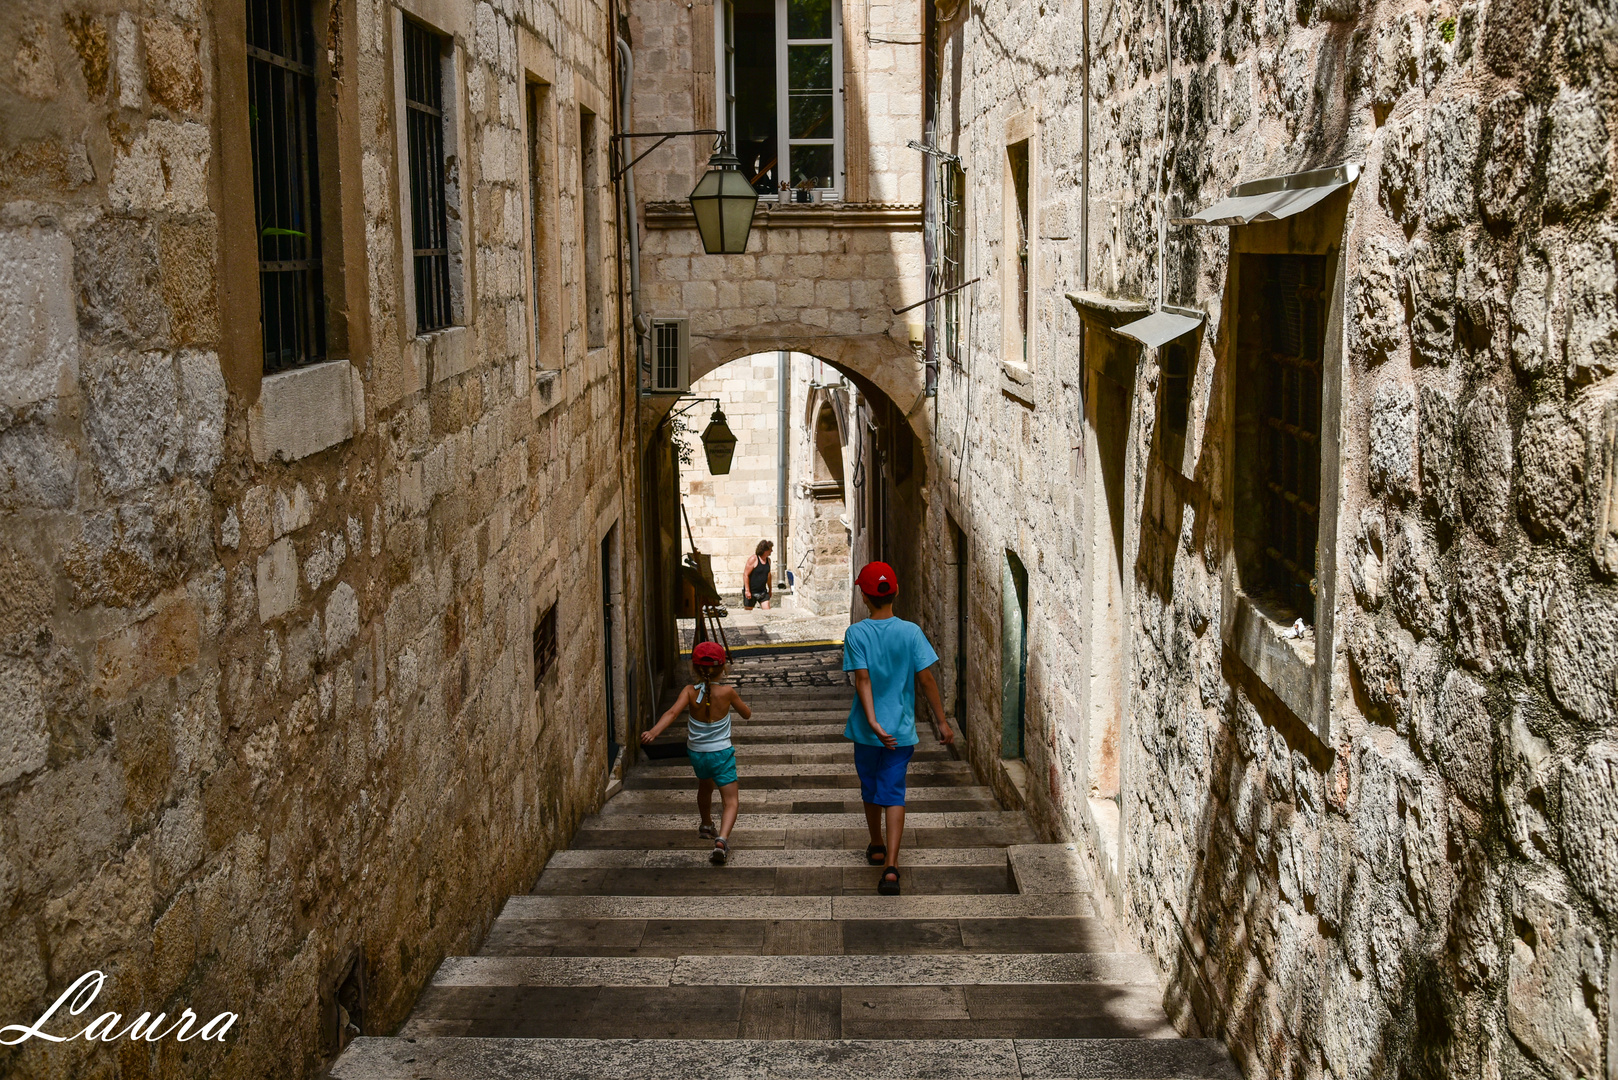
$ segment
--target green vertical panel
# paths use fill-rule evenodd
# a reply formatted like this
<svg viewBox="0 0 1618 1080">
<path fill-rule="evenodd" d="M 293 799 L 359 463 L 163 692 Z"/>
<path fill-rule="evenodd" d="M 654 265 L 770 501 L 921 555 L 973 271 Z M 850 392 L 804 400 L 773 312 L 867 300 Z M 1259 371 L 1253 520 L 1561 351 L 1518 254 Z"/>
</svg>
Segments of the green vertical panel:
<svg viewBox="0 0 1618 1080">
<path fill-rule="evenodd" d="M 1023 754 L 1024 709 L 1026 694 L 1027 638 L 1027 585 L 1026 572 L 1015 555 L 1008 552 L 1003 563 L 1002 584 L 1001 670 L 1002 678 L 1002 758 L 1021 758 Z"/>
</svg>

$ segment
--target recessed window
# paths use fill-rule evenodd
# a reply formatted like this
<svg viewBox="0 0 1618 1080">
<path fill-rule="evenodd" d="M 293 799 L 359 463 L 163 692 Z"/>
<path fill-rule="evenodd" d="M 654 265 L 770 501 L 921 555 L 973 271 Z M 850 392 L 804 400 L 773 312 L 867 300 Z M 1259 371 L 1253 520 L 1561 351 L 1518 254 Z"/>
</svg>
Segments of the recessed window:
<svg viewBox="0 0 1618 1080">
<path fill-rule="evenodd" d="M 545 131 L 546 107 L 548 102 L 547 87 L 539 82 L 527 82 L 526 153 L 528 164 L 528 199 L 530 254 L 530 312 L 532 344 L 537 368 L 559 367 L 560 355 L 547 357 L 545 342 L 554 308 L 551 293 L 545 286 L 548 216 Z"/>
<path fill-rule="evenodd" d="M 961 361 L 960 332 L 964 290 L 959 289 L 964 282 L 965 236 L 965 172 L 957 161 L 941 161 L 937 170 L 939 200 L 939 241 L 937 245 L 939 269 L 938 291 L 959 290 L 947 293 L 942 300 L 941 344 L 944 355 L 957 363 Z"/>
<path fill-rule="evenodd" d="M 1188 426 L 1190 395 L 1189 388 L 1195 335 L 1184 335 L 1165 344 L 1158 349 L 1161 388 L 1160 393 L 1160 418 L 1161 446 L 1164 458 L 1176 470 L 1181 465 Z"/>
<path fill-rule="evenodd" d="M 408 19 L 404 23 L 404 66 L 410 202 L 417 333 L 423 333 L 449 326 L 452 322 L 445 147 L 445 120 L 443 82 L 444 38 Z"/>
<path fill-rule="evenodd" d="M 581 196 L 580 205 L 588 345 L 591 349 L 606 345 L 605 297 L 603 285 L 602 262 L 599 156 L 597 145 L 597 119 L 594 113 L 581 108 L 579 135 Z"/>
<path fill-rule="evenodd" d="M 1325 286 L 1326 257 L 1310 255 L 1246 255 L 1241 256 L 1238 337 L 1239 384 L 1253 389 L 1237 398 L 1236 523 L 1243 592 L 1268 607 L 1283 623 L 1299 617 L 1314 623 L 1316 559 L 1320 506 L 1322 370 L 1328 303 Z"/>
<path fill-rule="evenodd" d="M 1026 139 L 1007 146 L 1006 178 L 1007 218 L 1005 268 L 1007 278 L 1006 303 L 1015 310 L 1004 314 L 1010 323 L 1013 358 L 1025 365 L 1029 362 L 1028 334 L 1030 254 L 1029 181 L 1029 143 Z"/>
<path fill-rule="evenodd" d="M 317 151 L 315 70 L 316 46 L 309 0 L 250 0 L 247 14 L 248 98 L 258 242 L 264 370 L 266 374 L 323 360 L 326 354 L 326 318 L 321 256 L 320 191 Z"/>
<path fill-rule="evenodd" d="M 807 200 L 813 191 L 840 188 L 842 123 L 839 96 L 842 72 L 840 7 L 832 0 L 728 0 L 723 5 L 719 34 L 721 119 L 745 171 L 760 194 Z"/>
<path fill-rule="evenodd" d="M 534 680 L 535 690 L 539 689 L 544 678 L 554 665 L 557 655 L 557 617 L 556 606 L 553 602 L 536 621 L 532 641 Z"/>
</svg>

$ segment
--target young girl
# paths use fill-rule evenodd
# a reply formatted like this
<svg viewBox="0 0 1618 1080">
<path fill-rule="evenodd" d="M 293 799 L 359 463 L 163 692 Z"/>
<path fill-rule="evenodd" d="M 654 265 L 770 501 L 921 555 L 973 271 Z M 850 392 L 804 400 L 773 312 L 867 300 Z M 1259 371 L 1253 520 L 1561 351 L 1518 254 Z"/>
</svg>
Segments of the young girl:
<svg viewBox="0 0 1618 1080">
<path fill-rule="evenodd" d="M 738 816 L 739 792 L 734 750 L 731 740 L 731 716 L 733 711 L 748 720 L 752 713 L 733 687 L 717 683 L 723 676 L 727 660 L 724 648 L 712 641 L 697 644 L 692 653 L 692 667 L 701 683 L 684 688 L 676 702 L 640 740 L 649 744 L 683 712 L 690 711 L 687 726 L 687 753 L 699 782 L 697 799 L 701 820 L 699 836 L 716 840 L 710 860 L 714 865 L 724 865 L 728 857 L 728 838 Z M 716 831 L 711 816 L 711 798 L 716 787 L 720 791 L 723 809 L 720 828 Z"/>
</svg>

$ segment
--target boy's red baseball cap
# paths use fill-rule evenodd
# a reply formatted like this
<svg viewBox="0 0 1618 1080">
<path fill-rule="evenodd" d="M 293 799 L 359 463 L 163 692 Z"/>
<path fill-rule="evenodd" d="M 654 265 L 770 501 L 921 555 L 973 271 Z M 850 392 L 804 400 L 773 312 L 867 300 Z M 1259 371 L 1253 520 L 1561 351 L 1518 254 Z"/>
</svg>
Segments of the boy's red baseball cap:
<svg viewBox="0 0 1618 1080">
<path fill-rule="evenodd" d="M 884 562 L 869 562 L 859 573 L 855 582 L 865 595 L 880 599 L 890 599 L 897 595 L 898 589 L 896 574 L 891 566 Z"/>
<path fill-rule="evenodd" d="M 693 665 L 710 666 L 718 666 L 726 663 L 726 653 L 723 647 L 714 641 L 704 641 L 693 647 L 692 660 Z"/>
</svg>

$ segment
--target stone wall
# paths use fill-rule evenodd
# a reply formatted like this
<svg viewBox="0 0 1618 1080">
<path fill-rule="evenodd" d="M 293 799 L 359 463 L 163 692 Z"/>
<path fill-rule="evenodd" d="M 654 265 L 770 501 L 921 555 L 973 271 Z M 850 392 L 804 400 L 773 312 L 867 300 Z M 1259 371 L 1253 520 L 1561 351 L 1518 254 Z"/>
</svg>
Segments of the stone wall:
<svg viewBox="0 0 1618 1080">
<path fill-rule="evenodd" d="M 320 7 L 323 146 L 328 262 L 344 264 L 329 306 L 344 320 L 327 365 L 262 381 L 250 172 L 241 172 L 247 126 L 241 6 L 175 2 L 122 10 L 58 3 L 6 6 L 0 19 L 0 612 L 0 1017 L 31 1019 L 86 969 L 110 976 L 96 1010 L 240 1013 L 228 1044 L 30 1044 L 0 1050 L 0 1072 L 14 1076 L 311 1076 L 334 1049 L 332 990 L 362 955 L 366 1033 L 390 1031 L 445 953 L 472 949 L 506 895 L 529 886 L 549 853 L 599 801 L 606 775 L 600 541 L 614 525 L 620 548 L 635 544 L 633 426 L 625 430 L 614 305 L 605 348 L 586 348 L 575 184 L 557 193 L 555 350 L 533 356 L 526 322 L 522 69 L 546 79 L 561 122 L 587 108 L 611 116 L 606 5 L 525 3 L 521 14 L 456 0 L 410 7 L 454 39 L 458 144 L 451 144 L 462 252 L 459 329 L 417 339 L 405 317 L 395 84 L 397 8 L 371 0 Z M 557 603 L 560 657 L 536 693 L 530 643 L 535 617 Z M 614 656 L 638 672 L 637 619 L 618 618 Z M 558 122 L 555 160 L 576 176 L 578 124 Z M 638 575 L 628 560 L 612 582 L 623 603 L 638 604 Z M 617 674 L 619 725 L 646 689 Z M 613 281 L 611 210 L 600 222 Z"/>
<path fill-rule="evenodd" d="M 1000 569 L 1008 549 L 1029 569 L 1031 613 L 1025 796 L 1052 833 L 1087 839 L 1117 906 L 1161 968 L 1181 1026 L 1226 1037 L 1252 1076 L 1611 1076 L 1613 1045 L 1618 613 L 1613 577 L 1615 350 L 1611 15 L 1588 5 L 1239 3 L 1174 5 L 1167 37 L 1162 4 L 1092 6 L 1087 73 L 1081 4 L 942 6 L 940 142 L 963 155 L 968 183 L 968 278 L 983 272 L 965 327 L 967 362 L 942 374 L 929 519 L 929 592 L 944 598 L 946 512 L 971 533 L 968 742 L 974 762 L 1010 796 L 1018 785 L 998 764 Z M 1328 690 L 1318 707 L 1288 705 L 1232 639 L 1231 422 L 1234 318 L 1233 249 L 1307 242 L 1336 251 L 1327 412 L 1342 433 L 1327 449 L 1322 617 L 1289 664 Z M 1166 229 L 1165 299 L 1207 312 L 1195 364 L 1186 459 L 1169 462 L 1158 434 L 1159 358 L 1107 329 L 1146 311 L 1159 292 L 1159 189 L 1173 217 L 1208 206 L 1233 183 L 1349 162 L 1364 166 L 1355 184 L 1291 226 Z M 1005 347 L 1005 145 L 1033 133 L 1032 361 L 1023 372 Z M 1085 74 L 1090 86 L 1088 253 L 1082 247 Z M 926 615 L 935 633 L 954 615 L 940 606 Z"/>
</svg>

